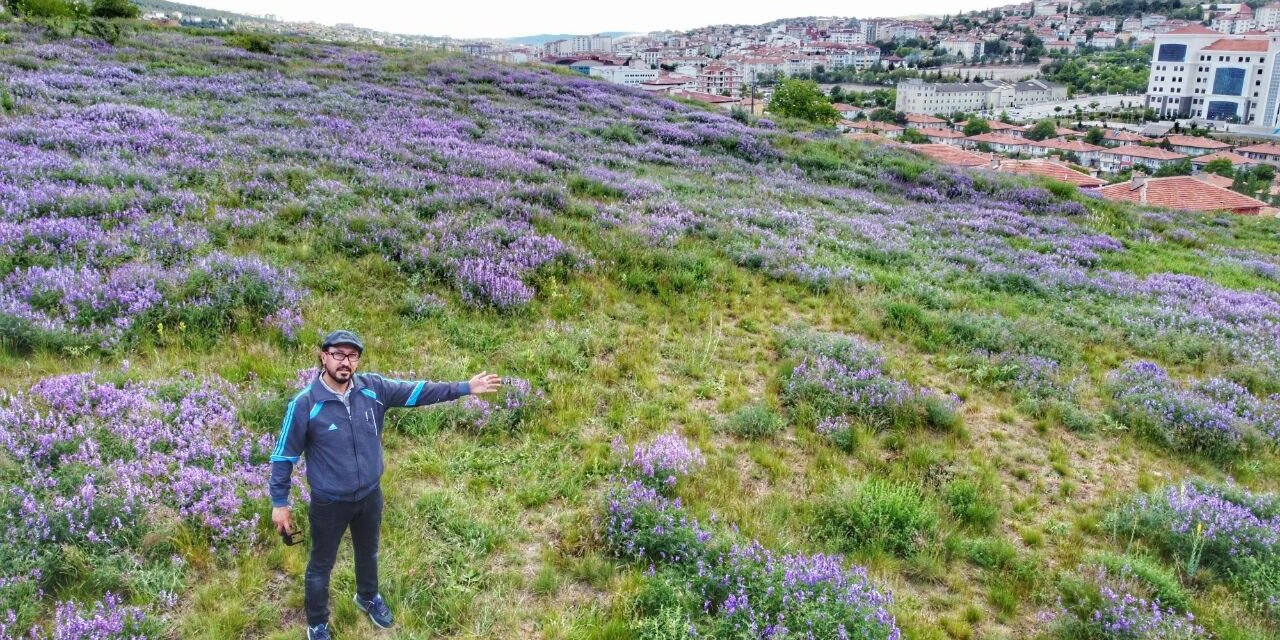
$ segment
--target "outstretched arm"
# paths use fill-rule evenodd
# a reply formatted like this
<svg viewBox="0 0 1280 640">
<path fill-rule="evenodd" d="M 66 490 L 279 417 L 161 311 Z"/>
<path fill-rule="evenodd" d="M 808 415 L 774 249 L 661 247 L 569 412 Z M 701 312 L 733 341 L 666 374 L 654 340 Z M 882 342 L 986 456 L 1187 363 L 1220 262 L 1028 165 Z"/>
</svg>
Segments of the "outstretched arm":
<svg viewBox="0 0 1280 640">
<path fill-rule="evenodd" d="M 489 393 L 497 390 L 502 385 L 498 375 L 482 372 L 466 382 L 455 382 L 441 383 L 426 381 L 407 381 L 376 377 L 371 377 L 379 388 L 374 390 L 378 395 L 378 399 L 388 406 L 415 407 L 453 400 L 469 394 Z"/>
</svg>

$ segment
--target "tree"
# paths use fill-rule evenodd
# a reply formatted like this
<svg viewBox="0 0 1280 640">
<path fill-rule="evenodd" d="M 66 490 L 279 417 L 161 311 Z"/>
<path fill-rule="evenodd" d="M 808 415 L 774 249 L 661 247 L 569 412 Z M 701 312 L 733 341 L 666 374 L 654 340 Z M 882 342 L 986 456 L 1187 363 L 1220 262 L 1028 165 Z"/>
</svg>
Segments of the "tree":
<svg viewBox="0 0 1280 640">
<path fill-rule="evenodd" d="M 885 122 L 894 122 L 896 118 L 896 114 L 892 109 L 884 108 L 876 108 L 869 116 L 870 121 Z"/>
<path fill-rule="evenodd" d="M 34 18 L 80 18 L 85 17 L 88 11 L 87 7 L 77 0 L 4 0 L 7 10 L 15 15 Z"/>
<path fill-rule="evenodd" d="M 1266 183 L 1270 183 L 1274 180 L 1276 175 L 1274 167 L 1268 164 L 1258 164 L 1253 170 L 1253 176 L 1255 180 L 1261 181 Z"/>
<path fill-rule="evenodd" d="M 770 112 L 781 116 L 792 117 L 823 124 L 833 124 L 840 118 L 839 114 L 821 91 L 816 83 L 810 80 L 786 79 L 781 82 L 774 92 L 768 106 Z"/>
<path fill-rule="evenodd" d="M 129 0 L 93 0 L 91 7 L 89 12 L 91 16 L 101 18 L 114 18 L 135 19 L 140 16 L 140 8 Z"/>
<path fill-rule="evenodd" d="M 904 130 L 899 137 L 899 141 L 914 144 L 924 144 L 929 142 L 925 135 L 918 130 L 913 128 L 909 128 Z"/>
<path fill-rule="evenodd" d="M 1038 122 L 1023 136 L 1026 138 L 1035 141 L 1045 140 L 1052 137 L 1056 134 L 1057 128 L 1052 120 L 1045 119 Z"/>
<path fill-rule="evenodd" d="M 1086 142 L 1093 145 L 1102 146 L 1105 140 L 1105 133 L 1103 129 L 1095 126 L 1090 128 L 1086 134 L 1085 139 Z"/>
<path fill-rule="evenodd" d="M 1191 163 L 1189 159 L 1185 159 L 1172 163 L 1165 163 L 1154 172 L 1153 177 L 1164 177 L 1186 175 L 1191 175 L 1192 171 Z"/>
<path fill-rule="evenodd" d="M 988 133 L 992 130 L 987 120 L 975 117 L 970 117 L 964 126 L 962 132 L 967 136 L 972 136 Z"/>
<path fill-rule="evenodd" d="M 1219 158 L 1206 163 L 1203 169 L 1205 172 L 1227 177 L 1234 177 L 1235 173 L 1234 168 L 1230 160 L 1226 158 Z"/>
</svg>

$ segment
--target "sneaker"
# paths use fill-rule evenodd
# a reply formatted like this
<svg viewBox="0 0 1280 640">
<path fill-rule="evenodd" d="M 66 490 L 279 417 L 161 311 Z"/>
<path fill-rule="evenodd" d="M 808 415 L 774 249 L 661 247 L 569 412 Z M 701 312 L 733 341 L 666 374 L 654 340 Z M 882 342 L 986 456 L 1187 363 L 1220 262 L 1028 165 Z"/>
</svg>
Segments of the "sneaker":
<svg viewBox="0 0 1280 640">
<path fill-rule="evenodd" d="M 331 636 L 327 627 L 327 623 L 323 623 L 315 626 L 309 626 L 307 629 L 307 640 L 331 640 L 332 636 Z"/>
<path fill-rule="evenodd" d="M 389 608 L 385 603 L 380 594 L 376 595 L 372 600 L 363 600 L 358 594 L 353 597 L 357 607 L 367 614 L 374 625 L 380 628 L 387 629 L 391 627 L 393 623 L 393 617 Z"/>
</svg>

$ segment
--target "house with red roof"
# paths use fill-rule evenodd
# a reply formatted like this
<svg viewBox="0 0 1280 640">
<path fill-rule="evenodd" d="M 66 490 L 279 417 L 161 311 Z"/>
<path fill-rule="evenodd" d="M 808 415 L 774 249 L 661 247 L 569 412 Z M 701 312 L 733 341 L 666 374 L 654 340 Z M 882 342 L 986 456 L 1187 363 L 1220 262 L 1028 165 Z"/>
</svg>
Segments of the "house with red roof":
<svg viewBox="0 0 1280 640">
<path fill-rule="evenodd" d="M 1213 153 L 1191 158 L 1191 163 L 1194 171 L 1202 171 L 1207 164 L 1216 160 L 1224 160 L 1229 161 L 1233 169 L 1246 168 L 1251 168 L 1258 165 L 1261 161 L 1249 158 L 1230 151 L 1221 151 Z"/>
<path fill-rule="evenodd" d="M 906 122 L 909 127 L 922 130 L 929 129 L 945 129 L 949 126 L 946 120 L 929 115 L 910 113 L 906 115 Z"/>
<path fill-rule="evenodd" d="M 1258 215 L 1267 206 L 1264 202 L 1206 182 L 1190 176 L 1177 176 L 1161 178 L 1152 178 L 1144 176 L 1136 176 L 1130 180 L 1101 187 L 1098 193 L 1105 199 L 1133 202 L 1140 205 L 1164 207 L 1178 210 L 1203 212 L 1222 211 L 1247 215 Z"/>
<path fill-rule="evenodd" d="M 1163 139 L 1169 143 L 1171 151 L 1193 157 L 1221 151 L 1231 150 L 1231 145 L 1208 137 L 1180 135 L 1169 135 Z"/>
<path fill-rule="evenodd" d="M 961 142 L 961 146 L 970 150 L 985 147 L 995 152 L 1006 155 L 1029 154 L 1031 141 L 1015 136 L 992 132 L 968 137 Z"/>
<path fill-rule="evenodd" d="M 1088 143 L 1080 140 L 1061 138 L 1053 138 L 1031 143 L 1031 153 L 1037 156 L 1074 154 L 1078 158 L 1079 164 L 1089 167 L 1098 167 L 1100 163 L 1100 154 L 1107 148 Z"/>
<path fill-rule="evenodd" d="M 1145 167 L 1152 172 L 1166 165 L 1177 163 L 1189 156 L 1155 147 L 1149 147 L 1137 145 L 1124 145 L 1103 150 L 1099 154 L 1099 169 L 1105 173 L 1117 173 L 1136 167 Z"/>
<path fill-rule="evenodd" d="M 1236 148 L 1235 152 L 1241 156 L 1274 165 L 1280 166 L 1280 146 L 1274 142 L 1268 142 Z"/>
<path fill-rule="evenodd" d="M 961 146 L 965 137 L 963 133 L 949 129 L 920 129 L 919 131 L 932 143 L 949 145 L 954 146 Z"/>
</svg>

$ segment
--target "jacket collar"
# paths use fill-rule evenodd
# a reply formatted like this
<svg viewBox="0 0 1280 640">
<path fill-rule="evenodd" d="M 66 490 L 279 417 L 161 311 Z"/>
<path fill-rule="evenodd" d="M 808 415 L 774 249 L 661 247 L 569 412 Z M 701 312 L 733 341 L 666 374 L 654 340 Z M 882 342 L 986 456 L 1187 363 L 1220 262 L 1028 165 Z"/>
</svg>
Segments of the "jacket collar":
<svg viewBox="0 0 1280 640">
<path fill-rule="evenodd" d="M 310 384 L 310 394 L 313 400 L 317 404 L 327 401 L 341 401 L 341 397 L 330 390 L 324 381 L 319 376 Z M 363 378 L 363 374 L 353 374 L 351 380 L 348 392 L 348 396 L 352 393 L 367 386 Z"/>
</svg>

